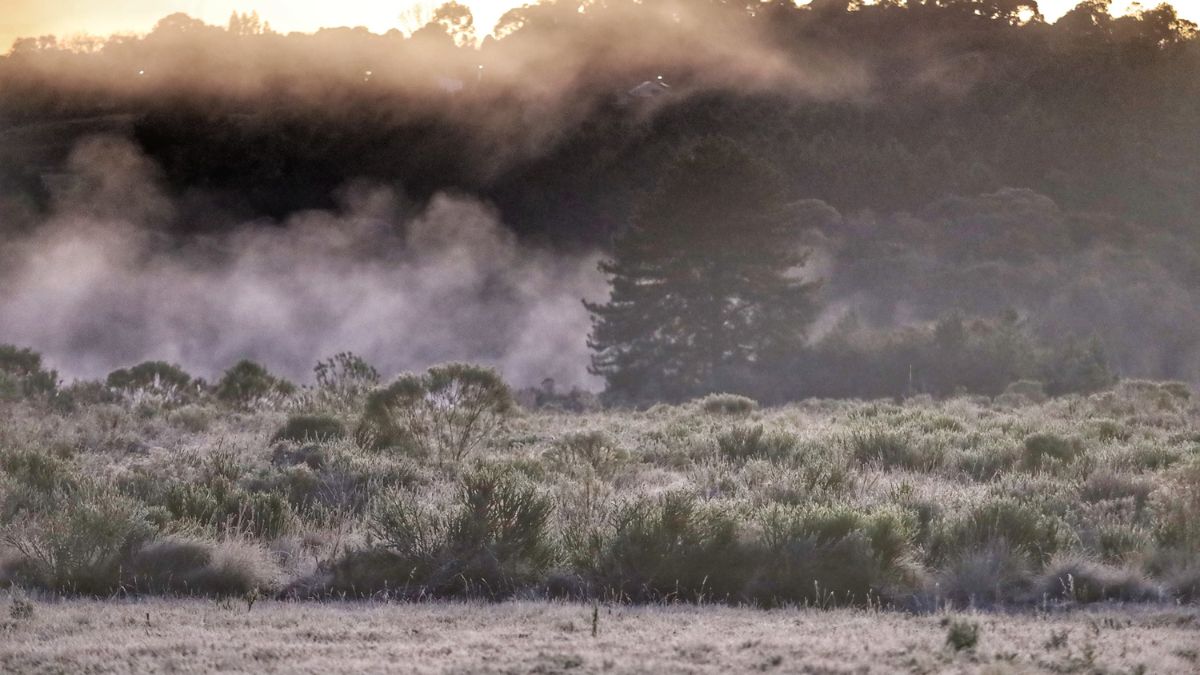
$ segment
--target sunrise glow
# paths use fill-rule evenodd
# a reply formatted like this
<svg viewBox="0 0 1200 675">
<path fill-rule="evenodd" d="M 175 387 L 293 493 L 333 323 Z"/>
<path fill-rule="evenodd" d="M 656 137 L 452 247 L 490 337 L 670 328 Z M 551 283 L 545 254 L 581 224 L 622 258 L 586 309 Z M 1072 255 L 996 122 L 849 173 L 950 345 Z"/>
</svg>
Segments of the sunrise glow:
<svg viewBox="0 0 1200 675">
<path fill-rule="evenodd" d="M 118 0 L 100 3 L 83 0 L 8 0 L 0 28 L 0 51 L 6 51 L 16 38 L 49 35 L 65 38 L 83 34 L 104 36 L 115 33 L 144 33 L 149 31 L 158 19 L 175 12 L 183 12 L 212 24 L 224 25 L 232 12 L 256 11 L 279 32 L 312 32 L 324 27 L 361 26 L 380 34 L 392 29 L 411 31 L 420 20 L 428 16 L 436 2 L 414 5 L 373 0 L 345 0 L 335 3 L 313 0 Z M 487 33 L 507 8 L 521 4 L 518 0 L 470 0 L 462 3 L 472 7 L 479 33 Z M 1042 0 L 1040 7 L 1047 20 L 1053 21 L 1076 4 L 1076 0 Z M 1200 19 L 1200 0 L 1178 0 L 1173 3 L 1181 15 L 1194 21 Z M 1111 11 L 1115 14 L 1126 12 L 1137 3 L 1115 0 Z"/>
</svg>

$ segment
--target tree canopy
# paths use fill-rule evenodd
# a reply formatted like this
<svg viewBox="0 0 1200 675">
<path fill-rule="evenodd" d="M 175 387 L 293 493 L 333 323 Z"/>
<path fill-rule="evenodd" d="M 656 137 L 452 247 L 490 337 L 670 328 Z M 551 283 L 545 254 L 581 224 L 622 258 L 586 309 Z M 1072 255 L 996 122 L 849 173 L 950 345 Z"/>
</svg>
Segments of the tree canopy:
<svg viewBox="0 0 1200 675">
<path fill-rule="evenodd" d="M 606 377 L 609 395 L 617 400 L 680 399 L 729 388 L 803 345 L 804 334 L 815 311 L 812 294 L 815 285 L 798 274 L 805 261 L 796 224 L 789 219 L 779 176 L 726 139 L 707 139 L 690 148 L 664 173 L 656 188 L 641 200 L 631 226 L 616 240 L 612 258 L 600 266 L 612 280 L 612 296 L 607 304 L 586 303 L 595 320 L 589 345 L 595 350 L 592 372 Z"/>
</svg>

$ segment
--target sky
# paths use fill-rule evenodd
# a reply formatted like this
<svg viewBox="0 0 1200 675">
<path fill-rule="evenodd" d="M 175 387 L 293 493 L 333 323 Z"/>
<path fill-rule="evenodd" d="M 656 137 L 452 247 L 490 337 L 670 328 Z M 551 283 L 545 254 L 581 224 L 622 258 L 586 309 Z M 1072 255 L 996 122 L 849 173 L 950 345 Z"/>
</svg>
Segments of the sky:
<svg viewBox="0 0 1200 675">
<path fill-rule="evenodd" d="M 323 27 L 364 26 L 375 32 L 385 32 L 393 27 L 411 31 L 413 12 L 402 0 L 395 2 L 374 0 L 221 0 L 32 0 L 0 0 L 0 51 L 6 52 L 16 38 L 51 34 L 63 38 L 79 34 L 107 35 L 118 32 L 146 33 L 158 19 L 175 12 L 183 12 L 212 24 L 225 25 L 232 11 L 256 11 L 277 30 L 285 33 L 294 31 L 311 32 Z M 490 28 L 509 6 L 522 4 L 522 0 L 467 0 L 475 15 L 477 26 Z M 1048 19 L 1054 20 L 1079 0 L 1041 0 L 1041 9 Z M 1194 21 L 1200 20 L 1200 0 L 1177 0 L 1173 3 L 1182 15 Z M 1120 11 L 1128 6 L 1127 0 L 1113 0 L 1114 11 Z M 428 8 L 440 0 L 430 0 Z M 1146 5 L 1158 4 L 1153 0 Z"/>
</svg>

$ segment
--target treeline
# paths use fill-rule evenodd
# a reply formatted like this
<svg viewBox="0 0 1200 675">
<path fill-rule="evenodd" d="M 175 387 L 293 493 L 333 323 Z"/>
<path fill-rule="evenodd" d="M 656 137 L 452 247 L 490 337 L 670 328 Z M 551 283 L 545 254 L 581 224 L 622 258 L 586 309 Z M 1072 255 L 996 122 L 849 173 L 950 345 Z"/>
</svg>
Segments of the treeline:
<svg viewBox="0 0 1200 675">
<path fill-rule="evenodd" d="M 494 36 L 484 40 L 465 7 L 446 4 L 412 35 L 337 28 L 312 35 L 279 35 L 253 16 L 237 15 L 228 27 L 209 26 L 184 15 L 167 16 L 148 36 L 74 42 L 43 38 L 21 42 L 0 64 L 0 124 L 8 130 L 0 151 L 0 230 L 18 234 L 87 219 L 59 208 L 85 181 L 122 173 L 111 168 L 83 176 L 63 167 L 76 139 L 99 132 L 132 138 L 150 160 L 172 203 L 152 205 L 155 229 L 188 237 L 269 225 L 310 207 L 337 210 L 354 181 L 396 186 L 415 203 L 445 191 L 468 193 L 496 206 L 505 224 L 531 240 L 614 255 L 668 175 L 704 139 L 719 138 L 765 165 L 782 242 L 758 250 L 808 251 L 803 278 L 817 287 L 789 320 L 795 329 L 783 343 L 720 348 L 745 353 L 679 384 L 642 372 L 614 400 L 680 400 L 711 391 L 742 391 L 768 401 L 810 396 L 998 393 L 1013 382 L 1034 378 L 1052 392 L 1087 390 L 1111 375 L 1200 381 L 1200 245 L 1193 233 L 1200 204 L 1200 65 L 1195 26 L 1166 5 L 1115 18 L 1104 1 L 1088 0 L 1050 25 L 1032 4 L 960 1 L 741 5 L 697 0 L 681 2 L 545 3 L 508 12 Z M 939 320 L 961 313 L 968 338 L 959 352 L 946 352 L 934 336 Z M 1000 317 L 1012 308 L 1020 318 L 1020 338 L 1011 338 Z M 635 96 L 634 86 L 660 77 L 659 96 Z M 855 330 L 825 330 L 847 312 L 858 318 Z M 765 333 L 743 327 L 725 334 L 758 342 Z M 123 214 L 104 211 L 93 218 L 119 221 Z"/>
<path fill-rule="evenodd" d="M 465 7 L 447 4 L 413 35 L 332 28 L 313 35 L 279 35 L 257 20 L 240 16 L 222 29 L 179 14 L 164 18 L 149 35 L 63 41 L 48 37 L 20 41 L 0 63 L 0 113 L 7 127 L 36 121 L 44 131 L 25 127 L 5 150 L 4 184 L 23 187 L 36 212 L 50 197 L 40 175 L 53 170 L 76 133 L 117 132 L 136 138 L 191 206 L 181 210 L 179 227 L 190 232 L 211 226 L 214 208 L 253 218 L 337 205 L 334 193 L 349 177 L 399 183 L 416 198 L 447 188 L 467 189 L 497 204 L 512 227 L 565 242 L 602 242 L 627 220 L 633 198 L 688 139 L 717 134 L 731 137 L 787 174 L 792 196 L 819 198 L 842 210 L 911 211 L 950 194 L 978 194 L 1009 186 L 1030 188 L 1072 211 L 1097 211 L 1150 228 L 1186 228 L 1196 207 L 1200 83 L 1194 26 L 1166 5 L 1115 18 L 1102 0 L 1084 2 L 1051 25 L 1039 19 L 1035 3 L 956 0 L 937 2 L 727 4 L 697 1 L 674 3 L 543 3 L 506 13 L 496 34 L 475 47 L 477 28 Z M 626 91 L 661 74 L 671 95 L 630 105 Z M 20 209 L 10 208 L 7 226 L 19 221 Z"/>
</svg>

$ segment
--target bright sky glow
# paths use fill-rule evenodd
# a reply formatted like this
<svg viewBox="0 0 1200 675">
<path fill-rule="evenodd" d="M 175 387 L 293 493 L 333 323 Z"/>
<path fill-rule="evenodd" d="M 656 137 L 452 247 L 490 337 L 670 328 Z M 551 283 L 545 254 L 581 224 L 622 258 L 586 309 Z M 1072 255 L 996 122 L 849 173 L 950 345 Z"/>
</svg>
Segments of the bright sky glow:
<svg viewBox="0 0 1200 675">
<path fill-rule="evenodd" d="M 3 0 L 4 9 L 0 14 L 0 51 L 7 51 L 15 38 L 52 34 L 62 38 L 80 34 L 106 35 L 117 32 L 147 33 L 157 20 L 173 12 L 183 12 L 212 24 L 225 25 L 231 12 L 255 10 L 279 32 L 312 32 L 322 27 L 359 26 L 381 33 L 393 28 L 411 31 L 414 13 L 404 1 L 354 0 L 172 0 Z M 483 32 L 490 29 L 507 8 L 521 4 L 523 0 L 465 0 L 474 12 L 478 28 Z M 1041 7 L 1047 19 L 1053 20 L 1076 4 L 1078 0 L 1042 0 Z M 1182 15 L 1194 21 L 1200 21 L 1200 0 L 1177 0 L 1173 3 Z M 1126 0 L 1113 0 L 1113 12 L 1127 11 L 1131 3 Z M 425 4 L 425 17 L 438 0 L 431 0 Z M 1158 3 L 1152 1 L 1143 4 L 1151 6 Z"/>
</svg>

